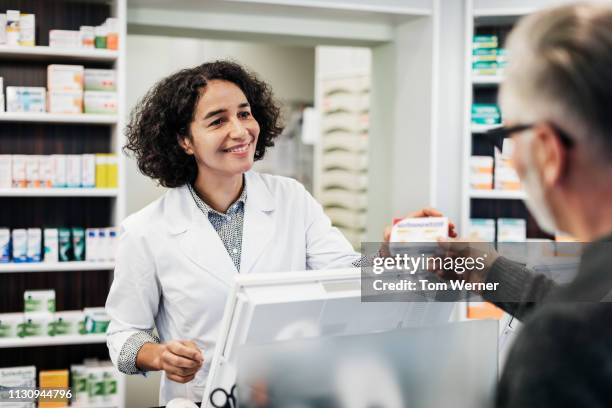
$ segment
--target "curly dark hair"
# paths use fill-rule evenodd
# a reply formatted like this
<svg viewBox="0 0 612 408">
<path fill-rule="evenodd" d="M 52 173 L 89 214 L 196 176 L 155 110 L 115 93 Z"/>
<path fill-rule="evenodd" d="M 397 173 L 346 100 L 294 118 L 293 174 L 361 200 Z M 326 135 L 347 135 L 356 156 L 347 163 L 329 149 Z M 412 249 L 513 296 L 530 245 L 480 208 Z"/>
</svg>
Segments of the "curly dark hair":
<svg viewBox="0 0 612 408">
<path fill-rule="evenodd" d="M 225 60 L 219 60 L 179 71 L 161 80 L 143 97 L 132 111 L 126 131 L 127 142 L 123 149 L 134 156 L 141 172 L 165 187 L 177 187 L 194 181 L 197 175 L 197 165 L 194 157 L 186 153 L 178 142 L 179 138 L 191 137 L 189 129 L 194 117 L 197 104 L 209 80 L 225 80 L 236 84 L 245 95 L 250 105 L 252 114 L 260 126 L 260 132 L 256 147 L 254 159 L 259 160 L 264 157 L 266 148 L 274 146 L 274 139 L 280 135 L 283 129 L 280 123 L 280 109 L 273 96 L 270 86 L 237 63 Z"/>
</svg>

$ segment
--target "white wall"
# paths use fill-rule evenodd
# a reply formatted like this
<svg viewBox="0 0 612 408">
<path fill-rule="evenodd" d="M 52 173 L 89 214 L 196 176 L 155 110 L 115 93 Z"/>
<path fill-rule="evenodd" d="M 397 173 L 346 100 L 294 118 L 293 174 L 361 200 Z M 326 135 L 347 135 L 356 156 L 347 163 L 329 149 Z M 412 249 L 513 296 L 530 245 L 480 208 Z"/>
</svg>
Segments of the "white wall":
<svg viewBox="0 0 612 408">
<path fill-rule="evenodd" d="M 143 35 L 128 35 L 127 44 L 127 102 L 128 110 L 160 79 L 177 70 L 221 58 L 230 58 L 245 65 L 256 72 L 271 85 L 277 98 L 282 101 L 295 101 L 312 102 L 314 98 L 314 48 L 310 47 L 283 46 L 241 42 L 209 40 L 173 37 L 162 37 Z M 161 195 L 165 190 L 138 172 L 135 160 L 127 159 L 127 215 L 137 211 Z"/>
</svg>

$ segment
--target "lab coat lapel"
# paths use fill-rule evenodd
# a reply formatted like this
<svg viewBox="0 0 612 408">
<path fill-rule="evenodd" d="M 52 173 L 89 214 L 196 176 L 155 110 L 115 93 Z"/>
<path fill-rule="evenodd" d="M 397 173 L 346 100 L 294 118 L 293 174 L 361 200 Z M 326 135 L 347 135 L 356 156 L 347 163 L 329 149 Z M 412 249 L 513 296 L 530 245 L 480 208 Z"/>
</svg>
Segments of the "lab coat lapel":
<svg viewBox="0 0 612 408">
<path fill-rule="evenodd" d="M 247 195 L 245 209 L 240 272 L 245 274 L 251 272 L 255 264 L 271 241 L 273 237 L 274 229 L 274 200 L 268 188 L 262 180 L 260 175 L 254 172 L 248 172 L 245 179 L 246 181 Z"/>
<path fill-rule="evenodd" d="M 235 267 L 220 238 L 207 218 L 196 205 L 187 187 L 181 187 L 180 195 L 174 202 L 170 202 L 167 209 L 169 220 L 173 220 L 171 230 L 179 241 L 179 246 L 184 255 L 200 268 L 204 269 L 223 282 L 231 285 L 237 272 Z"/>
</svg>

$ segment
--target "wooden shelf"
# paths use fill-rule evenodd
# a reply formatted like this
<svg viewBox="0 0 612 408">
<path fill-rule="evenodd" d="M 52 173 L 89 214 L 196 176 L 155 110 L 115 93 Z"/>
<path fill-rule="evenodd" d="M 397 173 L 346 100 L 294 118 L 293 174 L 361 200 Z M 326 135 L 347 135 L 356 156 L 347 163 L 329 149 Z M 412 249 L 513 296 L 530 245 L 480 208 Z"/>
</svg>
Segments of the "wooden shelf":
<svg viewBox="0 0 612 408">
<path fill-rule="evenodd" d="M 20 338 L 0 339 L 0 349 L 5 348 L 37 347 L 46 346 L 56 346 L 82 344 L 101 344 L 106 342 L 106 334 L 88 334 L 84 335 L 75 335 L 53 336 L 30 337 L 24 338 Z"/>
<path fill-rule="evenodd" d="M 8 46 L 4 45 L 0 47 L 0 59 L 23 60 L 34 60 L 45 61 L 56 60 L 77 62 L 82 61 L 109 62 L 113 62 L 117 60 L 119 54 L 117 50 L 97 49 L 63 48 L 59 48 L 44 46 L 35 46 L 31 47 L 23 46 Z"/>
<path fill-rule="evenodd" d="M 475 199 L 488 199 L 511 200 L 522 200 L 526 198 L 526 194 L 520 190 L 516 191 L 512 190 L 470 190 L 470 198 Z"/>
<path fill-rule="evenodd" d="M 118 194 L 118 189 L 106 188 L 5 188 L 0 190 L 0 197 L 116 197 Z"/>
<path fill-rule="evenodd" d="M 87 271 L 110 270 L 114 269 L 114 262 L 94 262 L 85 261 L 81 262 L 63 262 L 47 263 L 43 262 L 31 263 L 8 263 L 0 264 L 0 273 L 21 273 L 52 272 L 75 271 Z"/>
<path fill-rule="evenodd" d="M 23 122 L 46 123 L 63 123 L 86 124 L 112 125 L 118 122 L 118 115 L 92 114 L 64 114 L 42 113 L 2 112 L 0 115 L 0 122 Z"/>
</svg>

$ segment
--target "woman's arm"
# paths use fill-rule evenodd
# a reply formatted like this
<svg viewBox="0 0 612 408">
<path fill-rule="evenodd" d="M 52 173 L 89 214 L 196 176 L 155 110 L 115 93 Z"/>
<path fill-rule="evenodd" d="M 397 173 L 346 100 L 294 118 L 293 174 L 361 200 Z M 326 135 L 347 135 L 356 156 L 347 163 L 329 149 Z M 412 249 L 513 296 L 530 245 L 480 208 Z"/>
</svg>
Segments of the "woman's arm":
<svg viewBox="0 0 612 408">
<path fill-rule="evenodd" d="M 306 249 L 306 265 L 308 269 L 322 269 L 345 268 L 355 267 L 360 259 L 360 254 L 356 252 L 348 241 L 337 228 L 333 227 L 329 218 L 324 212 L 322 206 L 300 185 L 305 203 L 305 213 Z"/>
</svg>

